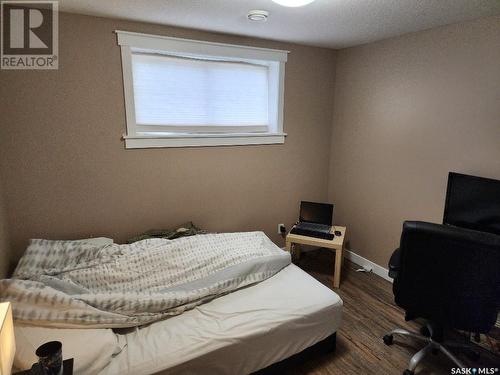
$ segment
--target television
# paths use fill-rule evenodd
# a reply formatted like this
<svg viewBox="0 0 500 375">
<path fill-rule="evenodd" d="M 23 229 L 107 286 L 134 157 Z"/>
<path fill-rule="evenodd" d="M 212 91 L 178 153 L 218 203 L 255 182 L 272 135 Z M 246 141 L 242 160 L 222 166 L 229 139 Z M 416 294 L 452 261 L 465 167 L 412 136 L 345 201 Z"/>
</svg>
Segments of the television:
<svg viewBox="0 0 500 375">
<path fill-rule="evenodd" d="M 456 226 L 500 235 L 500 181 L 492 179 L 467 175 L 458 173 L 450 172 L 448 178 L 448 182 L 444 214 L 443 223 Z"/>
</svg>

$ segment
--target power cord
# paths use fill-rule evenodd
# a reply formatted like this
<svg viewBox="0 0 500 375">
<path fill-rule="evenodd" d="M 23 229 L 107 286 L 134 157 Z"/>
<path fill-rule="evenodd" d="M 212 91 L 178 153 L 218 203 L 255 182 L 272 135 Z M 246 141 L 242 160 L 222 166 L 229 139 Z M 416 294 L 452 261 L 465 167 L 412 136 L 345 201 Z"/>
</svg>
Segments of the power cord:
<svg viewBox="0 0 500 375">
<path fill-rule="evenodd" d="M 362 272 L 369 273 L 373 271 L 373 268 L 370 266 L 361 266 L 363 267 L 355 270 L 357 272 Z"/>
</svg>

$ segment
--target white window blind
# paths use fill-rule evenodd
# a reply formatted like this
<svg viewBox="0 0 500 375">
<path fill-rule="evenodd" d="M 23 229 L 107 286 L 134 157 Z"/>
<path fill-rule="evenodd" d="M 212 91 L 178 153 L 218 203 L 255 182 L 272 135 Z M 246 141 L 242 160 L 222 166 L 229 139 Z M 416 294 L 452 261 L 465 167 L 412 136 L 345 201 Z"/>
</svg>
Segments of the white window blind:
<svg viewBox="0 0 500 375">
<path fill-rule="evenodd" d="M 126 148 L 222 146 L 243 145 L 283 144 L 285 140 L 283 121 L 285 66 L 288 56 L 288 51 L 177 38 L 116 30 L 116 34 L 121 53 L 125 107 L 126 132 L 123 136 Z"/>
<path fill-rule="evenodd" d="M 171 56 L 156 54 L 132 53 L 133 84 L 136 122 L 139 131 L 178 132 L 194 133 L 199 132 L 267 132 L 269 127 L 269 116 L 268 112 L 269 100 L 269 66 L 240 62 Z"/>
</svg>

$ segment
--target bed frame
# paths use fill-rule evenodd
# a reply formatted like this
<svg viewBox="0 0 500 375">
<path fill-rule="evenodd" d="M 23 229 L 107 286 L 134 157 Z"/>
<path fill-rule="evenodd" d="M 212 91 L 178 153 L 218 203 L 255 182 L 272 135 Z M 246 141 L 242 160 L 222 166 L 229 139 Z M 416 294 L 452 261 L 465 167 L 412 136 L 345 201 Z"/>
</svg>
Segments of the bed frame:
<svg viewBox="0 0 500 375">
<path fill-rule="evenodd" d="M 319 342 L 290 357 L 251 374 L 254 375 L 265 375 L 284 374 L 288 370 L 297 366 L 302 363 L 315 357 L 334 352 L 336 348 L 336 332 Z"/>
</svg>

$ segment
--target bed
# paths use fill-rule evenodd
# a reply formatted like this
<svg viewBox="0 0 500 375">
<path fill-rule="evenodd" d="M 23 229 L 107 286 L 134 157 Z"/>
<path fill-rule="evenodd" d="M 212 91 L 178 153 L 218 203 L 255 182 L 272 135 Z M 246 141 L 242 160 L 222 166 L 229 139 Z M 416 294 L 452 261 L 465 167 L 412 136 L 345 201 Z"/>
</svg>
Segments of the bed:
<svg viewBox="0 0 500 375">
<path fill-rule="evenodd" d="M 57 339 L 63 341 L 63 354 L 65 358 L 73 357 L 75 361 L 75 374 L 100 374 L 104 375 L 127 374 L 246 374 L 254 372 L 291 356 L 335 334 L 340 325 L 342 316 L 342 301 L 339 296 L 294 265 L 289 264 L 271 277 L 260 282 L 237 290 L 195 307 L 178 315 L 138 328 L 132 328 L 123 334 L 118 334 L 109 329 L 63 329 L 43 327 L 16 326 L 16 340 L 25 349 L 18 350 L 16 361 L 17 367 L 25 367 L 33 360 L 31 348 L 38 344 L 34 337 L 39 337 L 42 342 Z M 106 348 L 98 348 L 105 342 L 109 343 Z"/>
<path fill-rule="evenodd" d="M 102 373 L 106 375 L 123 374 L 150 374 L 154 373 L 167 374 L 175 373 L 192 374 L 247 374 L 261 369 L 301 351 L 335 333 L 340 326 L 342 315 L 342 301 L 338 295 L 292 264 L 288 266 L 273 277 L 255 285 L 219 298 L 180 315 L 135 331 L 125 336 L 127 345 Z"/>
</svg>

